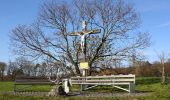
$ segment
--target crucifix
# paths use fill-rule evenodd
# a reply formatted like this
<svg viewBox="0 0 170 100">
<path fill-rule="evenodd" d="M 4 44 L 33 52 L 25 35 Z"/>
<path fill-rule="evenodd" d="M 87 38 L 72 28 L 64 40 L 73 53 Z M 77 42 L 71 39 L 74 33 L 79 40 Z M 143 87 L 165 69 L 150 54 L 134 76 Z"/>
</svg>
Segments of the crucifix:
<svg viewBox="0 0 170 100">
<path fill-rule="evenodd" d="M 87 24 L 86 21 L 82 21 L 82 31 L 78 32 L 72 32 L 71 31 L 70 36 L 80 36 L 81 38 L 81 48 L 82 52 L 85 52 L 85 48 L 84 50 L 85 47 L 86 35 L 91 34 L 95 34 L 100 32 L 101 30 L 100 29 L 88 30 L 86 28 Z"/>
<path fill-rule="evenodd" d="M 86 35 L 90 34 L 94 34 L 99 33 L 102 31 L 100 29 L 88 30 L 87 29 L 87 25 L 86 21 L 82 21 L 82 31 L 76 32 L 70 32 L 70 36 L 80 36 L 81 40 L 80 38 L 81 42 L 80 40 L 82 54 L 83 56 L 83 61 L 82 62 L 86 62 L 86 48 L 85 50 L 86 46 Z M 85 68 L 83 71 L 83 76 L 85 76 Z M 80 65 L 82 64 L 84 66 L 82 63 Z"/>
</svg>

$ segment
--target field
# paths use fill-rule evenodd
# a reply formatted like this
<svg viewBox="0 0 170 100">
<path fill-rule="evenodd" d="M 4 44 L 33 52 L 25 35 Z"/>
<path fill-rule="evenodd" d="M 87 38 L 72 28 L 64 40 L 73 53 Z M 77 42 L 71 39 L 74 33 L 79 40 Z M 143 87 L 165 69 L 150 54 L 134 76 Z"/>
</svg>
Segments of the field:
<svg viewBox="0 0 170 100">
<path fill-rule="evenodd" d="M 160 78 L 156 77 L 144 77 L 142 78 L 137 78 L 136 81 L 136 93 L 142 93 L 147 94 L 149 95 L 136 96 L 132 95 L 130 96 L 112 97 L 111 98 L 107 97 L 88 97 L 72 96 L 66 97 L 53 97 L 35 96 L 16 96 L 9 94 L 2 94 L 1 92 L 6 92 L 13 91 L 13 82 L 0 82 L 0 96 L 0 100 L 36 100 L 57 100 L 55 99 L 64 100 L 76 100 L 74 99 L 83 100 L 108 100 L 112 99 L 117 100 L 170 100 L 170 78 L 168 78 L 165 85 L 160 84 Z M 99 93 L 97 92 L 119 93 L 120 95 L 124 93 L 125 92 L 119 91 L 108 86 L 100 86 L 93 89 L 87 91 L 85 92 L 90 92 Z M 30 88 L 28 88 L 28 91 L 41 91 L 46 92 L 50 90 L 51 86 L 34 86 Z M 74 90 L 75 90 L 79 87 L 77 87 L 75 85 Z"/>
</svg>

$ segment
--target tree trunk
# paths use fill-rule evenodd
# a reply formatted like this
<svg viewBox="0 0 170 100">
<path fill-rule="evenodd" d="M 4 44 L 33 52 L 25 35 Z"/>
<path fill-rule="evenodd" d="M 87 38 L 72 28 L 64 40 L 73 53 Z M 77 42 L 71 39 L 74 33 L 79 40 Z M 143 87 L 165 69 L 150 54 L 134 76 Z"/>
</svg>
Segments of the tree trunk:
<svg viewBox="0 0 170 100">
<path fill-rule="evenodd" d="M 162 84 L 166 83 L 165 82 L 165 68 L 164 70 L 165 66 L 164 61 L 162 64 Z"/>
<path fill-rule="evenodd" d="M 80 76 L 81 76 L 80 70 L 78 66 L 78 64 L 74 64 L 76 70 L 76 74 Z"/>
<path fill-rule="evenodd" d="M 4 73 L 2 71 L 2 82 L 4 79 Z"/>
<path fill-rule="evenodd" d="M 89 71 L 88 76 L 91 76 L 92 74 L 92 68 L 91 67 L 92 65 L 93 64 L 89 63 Z"/>
</svg>

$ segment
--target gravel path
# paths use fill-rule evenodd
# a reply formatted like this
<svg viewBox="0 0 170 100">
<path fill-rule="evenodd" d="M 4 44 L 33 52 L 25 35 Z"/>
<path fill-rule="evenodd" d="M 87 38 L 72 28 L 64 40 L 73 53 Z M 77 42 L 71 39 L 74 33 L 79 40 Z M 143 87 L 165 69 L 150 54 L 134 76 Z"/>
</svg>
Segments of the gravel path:
<svg viewBox="0 0 170 100">
<path fill-rule="evenodd" d="M 20 95 L 25 96 L 47 96 L 48 92 L 15 92 L 11 91 L 9 92 L 0 92 L 0 94 L 6 94 L 13 95 L 22 96 Z"/>
<path fill-rule="evenodd" d="M 73 93 L 69 93 L 68 96 L 72 96 L 85 97 L 126 97 L 133 96 L 131 97 L 136 96 L 148 96 L 152 94 L 150 93 L 132 93 L 134 94 L 126 93 L 107 93 L 93 92 L 71 92 Z M 48 92 L 16 92 L 16 93 L 12 91 L 10 92 L 0 92 L 0 94 L 7 94 L 16 95 L 21 96 L 19 95 L 26 96 L 47 96 L 48 94 Z"/>
</svg>

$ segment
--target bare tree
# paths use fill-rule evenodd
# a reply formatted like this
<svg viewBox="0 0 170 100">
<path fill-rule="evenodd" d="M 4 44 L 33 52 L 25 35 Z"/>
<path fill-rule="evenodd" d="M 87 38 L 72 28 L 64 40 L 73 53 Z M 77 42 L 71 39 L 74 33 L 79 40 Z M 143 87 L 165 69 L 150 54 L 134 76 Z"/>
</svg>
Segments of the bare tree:
<svg viewBox="0 0 170 100">
<path fill-rule="evenodd" d="M 18 68 L 16 63 L 14 62 L 9 61 L 8 66 L 7 74 L 9 78 L 10 76 L 13 80 L 14 79 L 16 75 L 14 73 Z"/>
<path fill-rule="evenodd" d="M 31 75 L 33 71 L 32 70 L 34 66 L 34 64 L 26 58 L 22 56 L 17 58 L 16 57 L 15 61 L 18 67 L 18 68 L 22 70 L 24 74 L 30 76 Z"/>
<path fill-rule="evenodd" d="M 2 81 L 4 78 L 4 72 L 7 65 L 5 64 L 7 63 L 1 62 L 0 63 L 0 74 Z"/>
<path fill-rule="evenodd" d="M 167 59 L 164 52 L 163 52 L 159 54 L 157 54 L 157 55 L 160 61 L 162 68 L 162 72 L 161 70 L 162 74 L 162 81 L 161 79 L 162 82 L 160 83 L 165 84 L 166 79 L 165 81 L 166 77 L 165 76 L 165 62 Z"/>
<path fill-rule="evenodd" d="M 16 76 L 19 75 L 24 75 L 23 70 L 18 66 L 17 62 L 14 61 L 14 62 L 9 61 L 8 70 L 7 69 L 7 74 L 10 78 L 15 79 Z"/>
<path fill-rule="evenodd" d="M 73 4 L 67 4 L 66 2 L 60 3 L 54 1 L 45 3 L 41 8 L 39 13 L 38 20 L 34 24 L 28 25 L 20 25 L 12 30 L 11 38 L 15 53 L 26 56 L 30 56 L 34 58 L 46 57 L 47 56 L 57 62 L 63 63 L 61 59 L 65 59 L 66 60 L 65 64 L 71 64 L 74 66 L 73 69 L 75 69 L 77 74 L 81 74 L 78 66 L 80 53 L 81 52 L 80 47 L 80 38 L 76 36 L 72 37 L 69 36 L 69 32 L 73 32 L 81 30 L 81 23 L 84 19 L 87 23 L 87 28 L 90 29 L 101 28 L 101 33 L 97 35 L 89 34 L 86 38 L 86 55 L 87 53 L 86 59 L 88 60 L 90 68 L 90 72 L 93 64 L 104 59 L 103 57 L 113 56 L 120 57 L 122 56 L 127 57 L 135 49 L 143 49 L 149 46 L 150 42 L 149 41 L 149 37 L 148 33 L 140 33 L 142 32 L 137 33 L 134 31 L 139 25 L 139 19 L 138 15 L 132 5 L 127 4 L 120 0 L 115 1 L 109 0 L 75 0 Z"/>
</svg>

